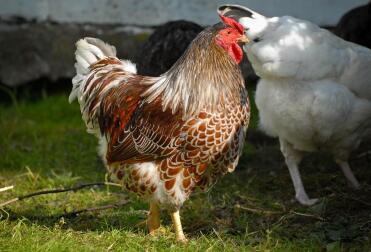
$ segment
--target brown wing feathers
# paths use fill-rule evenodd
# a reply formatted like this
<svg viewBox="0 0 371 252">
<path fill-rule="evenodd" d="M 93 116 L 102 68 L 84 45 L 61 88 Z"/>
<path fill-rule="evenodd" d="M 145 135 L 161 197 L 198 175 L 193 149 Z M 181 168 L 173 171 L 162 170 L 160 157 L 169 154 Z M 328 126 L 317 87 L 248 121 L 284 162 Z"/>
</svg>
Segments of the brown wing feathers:
<svg viewBox="0 0 371 252">
<path fill-rule="evenodd" d="M 159 99 L 150 104 L 144 103 L 141 99 L 130 112 L 125 114 L 131 117 L 126 123 L 124 127 L 114 128 L 111 134 L 107 156 L 108 162 L 128 162 L 126 163 L 160 160 L 170 155 L 176 148 L 176 140 L 179 134 L 179 130 L 182 124 L 180 119 L 180 115 L 173 115 L 170 110 L 162 111 L 161 100 Z M 124 96 L 120 98 L 122 100 Z"/>
</svg>

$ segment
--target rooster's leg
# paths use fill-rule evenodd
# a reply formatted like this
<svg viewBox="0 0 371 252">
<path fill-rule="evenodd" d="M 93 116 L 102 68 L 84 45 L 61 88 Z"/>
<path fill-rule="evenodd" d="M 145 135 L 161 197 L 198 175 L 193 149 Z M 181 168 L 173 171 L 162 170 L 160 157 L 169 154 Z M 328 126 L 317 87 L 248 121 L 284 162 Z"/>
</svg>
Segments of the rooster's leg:
<svg viewBox="0 0 371 252">
<path fill-rule="evenodd" d="M 182 226 L 181 223 L 179 211 L 174 211 L 176 212 L 172 212 L 171 215 L 172 220 L 176 236 L 176 239 L 178 242 L 185 243 L 187 242 L 187 240 L 183 232 Z"/>
<path fill-rule="evenodd" d="M 281 151 L 283 154 L 285 158 L 286 165 L 288 166 L 289 172 L 294 186 L 295 192 L 295 196 L 296 198 L 301 204 L 310 206 L 311 205 L 315 204 L 318 200 L 319 199 L 310 199 L 307 194 L 304 187 L 299 170 L 298 165 L 302 159 L 303 155 L 300 151 L 295 150 L 290 144 L 285 141 L 281 139 L 280 138 L 280 143 Z"/>
<path fill-rule="evenodd" d="M 356 189 L 359 189 L 360 187 L 358 180 L 355 177 L 350 167 L 348 162 L 347 161 L 343 161 L 338 159 L 335 159 L 336 163 L 340 166 L 345 176 L 352 187 Z"/>
<path fill-rule="evenodd" d="M 160 211 L 159 206 L 155 203 L 151 202 L 150 205 L 150 209 L 147 221 L 147 224 L 149 232 L 153 236 L 160 227 Z"/>
</svg>

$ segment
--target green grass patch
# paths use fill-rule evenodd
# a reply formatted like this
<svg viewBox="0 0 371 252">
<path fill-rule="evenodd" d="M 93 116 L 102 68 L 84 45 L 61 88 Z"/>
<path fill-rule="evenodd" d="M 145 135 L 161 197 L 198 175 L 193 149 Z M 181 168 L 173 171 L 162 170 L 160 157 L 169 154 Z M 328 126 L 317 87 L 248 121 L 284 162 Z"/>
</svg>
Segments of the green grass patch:
<svg viewBox="0 0 371 252">
<path fill-rule="evenodd" d="M 162 215 L 163 234 L 155 237 L 148 236 L 145 228 L 137 225 L 141 221 L 145 220 L 148 206 L 139 198 L 112 187 L 92 188 L 74 192 L 41 196 L 17 202 L 0 210 L 0 251 L 369 251 L 371 247 L 371 190 L 370 161 L 365 158 L 356 159 L 351 163 L 364 188 L 357 192 L 349 190 L 340 171 L 326 155 L 311 157 L 305 159 L 302 167 L 304 183 L 311 197 L 323 197 L 318 205 L 311 207 L 302 207 L 293 200 L 293 190 L 289 176 L 276 143 L 262 144 L 248 144 L 237 171 L 224 177 L 206 193 L 195 193 L 185 204 L 181 212 L 184 229 L 190 241 L 187 245 L 175 244 L 169 216 L 163 210 Z M 81 183 L 105 181 L 105 169 L 96 154 L 96 138 L 86 133 L 77 103 L 68 104 L 66 94 L 49 95 L 44 94 L 41 98 L 20 100 L 13 104 L 6 103 L 0 104 L 0 188 L 14 184 L 14 190 L 0 192 L 0 202 L 35 190 L 66 187 Z M 126 200 L 130 201 L 121 208 L 88 212 L 72 217 L 63 217 L 66 213 L 82 209 L 112 204 Z M 251 128 L 257 128 L 257 112 L 254 106 L 252 116 Z"/>
</svg>

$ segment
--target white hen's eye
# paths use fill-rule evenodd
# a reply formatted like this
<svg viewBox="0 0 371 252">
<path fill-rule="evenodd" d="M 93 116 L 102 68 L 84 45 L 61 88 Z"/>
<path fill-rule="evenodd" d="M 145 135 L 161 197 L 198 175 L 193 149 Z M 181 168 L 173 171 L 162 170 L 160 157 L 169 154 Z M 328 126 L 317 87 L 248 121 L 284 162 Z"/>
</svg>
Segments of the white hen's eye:
<svg viewBox="0 0 371 252">
<path fill-rule="evenodd" d="M 261 38 L 258 37 L 252 40 L 256 43 L 261 41 Z"/>
</svg>

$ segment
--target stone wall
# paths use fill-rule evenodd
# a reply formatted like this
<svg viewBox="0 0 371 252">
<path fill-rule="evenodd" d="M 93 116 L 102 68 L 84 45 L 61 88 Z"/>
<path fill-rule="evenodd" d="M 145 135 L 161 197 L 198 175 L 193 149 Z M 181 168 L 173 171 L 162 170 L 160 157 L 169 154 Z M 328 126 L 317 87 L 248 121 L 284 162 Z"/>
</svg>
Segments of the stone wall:
<svg viewBox="0 0 371 252">
<path fill-rule="evenodd" d="M 149 34 L 148 30 L 133 31 L 132 29 L 124 29 L 119 26 L 97 25 L 65 24 L 59 24 L 47 22 L 39 23 L 0 23 L 0 84 L 15 87 L 42 78 L 47 78 L 52 81 L 61 78 L 70 78 L 75 74 L 74 65 L 74 60 L 75 42 L 79 39 L 87 36 L 98 37 L 116 46 L 119 58 L 133 59 L 137 49 Z"/>
<path fill-rule="evenodd" d="M 116 46 L 118 50 L 119 57 L 133 59 L 137 49 L 152 30 L 147 28 L 172 20 L 184 19 L 196 22 L 202 25 L 208 25 L 219 21 L 216 12 L 217 6 L 228 1 L 193 0 L 98 0 L 0 0 L 0 84 L 15 87 L 45 77 L 51 80 L 62 78 L 71 78 L 74 73 L 74 44 L 80 38 L 86 36 L 98 37 Z M 246 5 L 269 16 L 289 14 L 310 20 L 322 25 L 334 25 L 343 13 L 353 7 L 368 2 L 367 0 L 314 0 L 310 1 L 298 0 L 236 0 L 231 2 Z M 250 67 L 245 63 L 243 67 L 245 76 L 255 78 Z"/>
<path fill-rule="evenodd" d="M 204 25 L 208 25 L 218 21 L 215 11 L 218 5 L 226 3 L 230 3 L 241 4 L 249 7 L 268 16 L 273 16 L 290 15 L 309 20 L 323 26 L 328 26 L 335 25 L 338 21 L 342 14 L 354 7 L 367 3 L 367 0 L 266 0 L 235 0 L 231 1 L 221 0 L 0 0 L 0 17 L 19 16 L 28 19 L 35 19 L 43 21 L 47 20 L 59 22 L 95 23 L 106 24 L 110 24 L 114 23 L 147 26 L 158 25 L 170 20 L 186 19 Z"/>
</svg>

